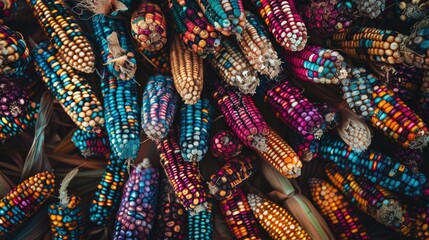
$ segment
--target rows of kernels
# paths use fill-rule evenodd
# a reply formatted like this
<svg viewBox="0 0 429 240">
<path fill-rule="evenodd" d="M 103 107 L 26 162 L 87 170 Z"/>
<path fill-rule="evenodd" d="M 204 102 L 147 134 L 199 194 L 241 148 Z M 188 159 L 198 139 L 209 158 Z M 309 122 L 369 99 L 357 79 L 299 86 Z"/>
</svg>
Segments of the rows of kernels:
<svg viewBox="0 0 429 240">
<path fill-rule="evenodd" d="M 25 130 L 32 127 L 36 125 L 36 120 L 38 116 L 39 104 L 33 102 L 29 102 L 28 109 L 25 115 L 20 117 L 0 116 L 0 142 L 8 138 L 19 134 Z"/>
<path fill-rule="evenodd" d="M 372 1 L 360 0 L 352 0 L 355 4 L 360 16 L 367 17 L 371 19 L 373 19 L 377 17 L 384 11 L 386 3 L 386 0 L 376 0 Z"/>
<path fill-rule="evenodd" d="M 25 41 L 21 33 L 11 29 L 5 25 L 0 25 L 0 74 L 9 74 L 18 73 L 24 70 L 30 61 L 30 52 Z M 1 9 L 0 14 L 1 16 Z"/>
<path fill-rule="evenodd" d="M 144 57 L 143 65 L 143 69 L 147 70 L 150 69 L 154 69 L 154 73 L 156 74 L 160 74 L 169 75 L 171 71 L 170 62 L 170 57 L 169 52 L 165 49 L 167 48 L 164 48 L 158 51 L 152 52 L 145 50 L 141 53 Z"/>
<path fill-rule="evenodd" d="M 51 223 L 51 230 L 52 236 L 54 240 L 67 239 L 72 240 L 85 239 L 85 233 L 84 218 L 79 197 L 72 195 L 67 205 L 65 206 L 60 203 L 55 203 L 50 205 L 48 209 L 48 213 Z"/>
<path fill-rule="evenodd" d="M 104 129 L 99 133 L 92 133 L 84 131 L 80 129 L 78 129 L 74 132 L 71 140 L 80 151 L 81 155 L 88 159 L 95 158 L 102 158 L 106 156 L 109 151 L 109 142 L 107 134 Z"/>
<path fill-rule="evenodd" d="M 409 35 L 405 41 L 404 58 L 404 62 L 408 64 L 422 69 L 429 70 L 429 26 L 425 25 L 423 27 L 419 28 Z"/>
<path fill-rule="evenodd" d="M 188 239 L 191 240 L 212 240 L 213 236 L 212 237 L 213 231 L 213 216 L 214 218 L 213 209 L 213 203 L 209 200 L 207 205 L 207 209 L 196 214 L 193 214 L 188 212 Z"/>
<path fill-rule="evenodd" d="M 210 140 L 210 148 L 212 155 L 218 158 L 223 159 L 229 159 L 234 157 L 240 154 L 243 148 L 243 144 L 242 143 L 237 137 L 234 132 L 227 130 L 222 130 L 212 136 Z"/>
<path fill-rule="evenodd" d="M 290 143 L 291 146 L 301 160 L 306 162 L 311 161 L 311 160 L 316 158 L 319 147 L 319 140 L 315 139 L 311 140 L 308 140 L 304 138 L 300 135 L 294 131 L 288 131 L 286 137 L 286 141 Z"/>
<path fill-rule="evenodd" d="M 0 101 L 0 116 L 11 117 L 20 117 L 24 116 L 27 112 L 29 101 L 28 96 L 26 91 L 20 87 L 15 83 L 16 80 L 11 78 L 5 77 L 0 78 L 0 94 L 1 92 Z"/>
</svg>

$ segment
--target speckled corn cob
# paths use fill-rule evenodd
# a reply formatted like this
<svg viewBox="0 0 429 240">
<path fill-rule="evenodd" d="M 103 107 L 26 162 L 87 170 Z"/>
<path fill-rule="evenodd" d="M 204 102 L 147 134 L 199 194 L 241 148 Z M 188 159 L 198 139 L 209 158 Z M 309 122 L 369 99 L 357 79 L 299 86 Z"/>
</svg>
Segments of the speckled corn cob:
<svg viewBox="0 0 429 240">
<path fill-rule="evenodd" d="M 9 74 L 18 73 L 24 70 L 30 61 L 30 52 L 25 41 L 21 33 L 11 29 L 5 25 L 0 25 L 0 74 Z M 2 14 L 2 4 L 4 0 L 0 1 L 0 17 Z M 17 3 L 12 3 L 15 5 Z"/>
<path fill-rule="evenodd" d="M 384 11 L 386 3 L 386 0 L 369 0 L 371 1 L 363 0 L 352 0 L 356 5 L 357 11 L 358 9 L 359 16 L 366 17 L 370 17 L 368 18 L 373 19 L 377 17 Z"/>
<path fill-rule="evenodd" d="M 269 131 L 267 124 L 263 118 L 263 117 L 255 105 L 252 99 L 249 95 L 244 95 L 224 83 L 217 83 L 213 95 L 228 125 L 241 141 L 247 146 L 261 151 L 265 151 L 267 144 L 267 139 L 266 137 Z"/>
<path fill-rule="evenodd" d="M 319 147 L 319 140 L 315 139 L 311 140 L 307 140 L 297 133 L 293 131 L 288 131 L 286 137 L 286 141 L 291 144 L 291 146 L 301 160 L 306 162 L 311 161 L 311 160 L 316 158 Z"/>
<path fill-rule="evenodd" d="M 334 107 L 326 103 L 315 103 L 315 105 L 321 114 L 323 118 L 328 129 L 332 129 L 336 127 L 339 123 L 340 122 L 339 111 Z"/>
<path fill-rule="evenodd" d="M 280 72 L 281 68 L 281 62 L 278 55 L 274 48 L 263 27 L 263 23 L 253 14 L 250 12 L 246 11 L 246 22 L 243 33 L 237 37 L 238 42 L 241 49 L 244 55 L 247 59 L 252 67 L 261 74 L 268 76 L 272 79 L 276 78 Z"/>
<path fill-rule="evenodd" d="M 2 77 L 0 80 L 0 116 L 11 117 L 21 117 L 26 114 L 29 103 L 27 92 L 16 84 L 14 79 L 6 77 Z"/>
<path fill-rule="evenodd" d="M 342 55 L 336 51 L 330 49 L 326 49 L 318 46 L 312 46 L 308 45 L 301 51 L 297 52 L 285 53 L 284 58 L 287 64 L 296 77 L 301 80 L 315 83 L 330 84 L 338 84 L 343 79 L 347 77 L 346 64 Z"/>
<path fill-rule="evenodd" d="M 0 18 L 4 18 L 4 17 L 8 16 L 16 10 L 18 6 L 17 1 L 18 0 L 1 0 L 0 3 Z"/>
<path fill-rule="evenodd" d="M 258 227 L 257 220 L 253 214 L 245 194 L 241 189 L 237 189 L 237 191 L 229 198 L 220 201 L 222 213 L 224 215 L 226 223 L 232 235 L 233 239 L 237 240 L 244 239 L 254 240 L 258 240 L 262 239 L 260 231 Z"/>
<path fill-rule="evenodd" d="M 198 213 L 206 208 L 206 195 L 202 183 L 202 179 L 198 167 L 198 163 L 194 162 L 186 162 L 183 158 L 179 146 L 176 129 L 171 129 L 168 135 L 157 146 L 160 153 L 161 163 L 179 201 L 180 201 L 187 211 Z"/>
<path fill-rule="evenodd" d="M 116 155 L 122 158 L 128 158 L 135 159 L 140 145 L 140 122 L 139 120 L 140 116 L 137 92 L 138 85 L 136 81 L 131 80 L 127 81 L 118 80 L 115 76 L 105 71 L 101 86 L 104 100 L 104 114 L 106 121 L 106 128 L 109 138 L 109 144 Z"/>
<path fill-rule="evenodd" d="M 25 130 L 32 127 L 36 124 L 36 120 L 38 116 L 39 104 L 34 102 L 30 102 L 27 111 L 23 117 L 0 116 L 0 141 L 4 141 L 8 138 L 19 134 Z"/>
<path fill-rule="evenodd" d="M 35 17 L 48 36 L 52 45 L 57 49 L 60 57 L 69 65 L 75 69 L 87 73 L 92 73 L 94 69 L 95 59 L 94 53 L 89 41 L 84 35 L 82 30 L 73 16 L 70 9 L 66 5 L 65 0 L 26 0 L 27 4 L 32 8 Z"/>
<path fill-rule="evenodd" d="M 227 199 L 231 197 L 235 192 L 238 189 L 243 185 L 248 178 L 249 178 L 256 172 L 257 168 L 256 157 L 253 155 L 240 155 L 233 158 L 227 160 L 226 164 L 220 169 L 210 177 L 208 184 L 210 192 L 216 199 L 221 200 Z"/>
<path fill-rule="evenodd" d="M 292 215 L 284 209 L 275 203 L 267 199 L 264 199 L 255 194 L 249 193 L 247 196 L 248 201 L 253 213 L 258 220 L 261 225 L 269 234 L 271 238 L 275 240 L 280 239 L 297 239 L 304 240 L 306 239 L 311 240 L 310 236 L 305 232 L 298 222 L 294 219 Z"/>
<path fill-rule="evenodd" d="M 183 157 L 185 161 L 197 162 L 201 161 L 204 157 L 208 150 L 209 133 L 211 126 L 211 117 L 213 110 L 208 99 L 200 99 L 196 104 L 192 105 L 184 105 L 180 111 L 180 122 L 179 131 L 180 149 Z"/>
<path fill-rule="evenodd" d="M 216 52 L 220 49 L 221 43 L 220 34 L 216 32 L 214 27 L 205 16 L 195 0 L 169 0 L 170 13 L 175 24 L 176 31 L 181 37 L 186 46 L 195 53 L 204 58 L 209 54 Z"/>
<path fill-rule="evenodd" d="M 159 6 L 155 3 L 150 3 L 142 0 L 139 6 L 133 13 L 131 17 L 131 33 L 134 38 L 139 44 L 139 48 L 142 52 L 144 50 L 151 51 L 157 51 L 161 49 L 166 44 L 167 40 L 167 34 L 166 21 L 164 15 Z"/>
<path fill-rule="evenodd" d="M 414 113 L 412 109 L 405 104 L 399 97 L 395 95 L 393 91 L 388 88 L 386 84 L 375 78 L 370 78 L 369 81 L 373 88 L 373 93 L 372 95 L 375 106 L 374 114 L 371 119 L 372 125 L 378 129 L 382 130 L 385 135 L 399 143 L 402 147 L 416 149 L 425 148 L 429 140 L 429 132 L 428 128 L 419 116 Z"/>
<path fill-rule="evenodd" d="M 356 27 L 354 28 L 347 29 L 343 32 L 334 34 L 331 40 L 328 40 L 327 45 L 332 48 L 341 50 L 343 52 L 349 57 L 367 61 L 395 64 L 402 63 L 401 44 L 404 39 L 403 35 L 395 31 L 364 27 Z"/>
<path fill-rule="evenodd" d="M 404 62 L 407 64 L 412 65 L 418 68 L 429 70 L 429 22 L 426 18 L 419 23 L 417 23 L 418 27 L 405 39 L 404 44 L 405 42 L 404 53 Z"/>
<path fill-rule="evenodd" d="M 51 228 L 52 236 L 54 240 L 70 239 L 77 240 L 81 240 L 85 239 L 84 222 L 84 218 L 79 197 L 73 195 L 65 205 L 59 202 L 50 205 L 48 209 L 48 213 L 51 223 Z"/>
<path fill-rule="evenodd" d="M 104 65 L 107 65 L 107 70 L 119 80 L 129 80 L 133 81 L 137 66 L 135 55 L 133 48 L 133 44 L 130 39 L 126 30 L 126 26 L 122 21 L 100 15 L 96 15 L 92 17 L 92 25 L 94 32 L 95 39 L 101 51 L 102 60 Z"/>
<path fill-rule="evenodd" d="M 89 208 L 89 215 L 90 220 L 98 225 L 105 226 L 113 219 L 119 205 L 121 197 L 122 189 L 125 183 L 127 176 L 127 164 L 126 159 L 121 158 L 117 156 L 114 152 L 111 152 L 108 164 L 104 173 L 98 185 Z"/>
<path fill-rule="evenodd" d="M 322 159 L 328 160 L 334 163 L 341 169 L 347 169 L 356 176 L 364 177 L 372 182 L 390 190 L 395 191 L 408 196 L 416 196 L 421 195 L 424 189 L 426 181 L 426 177 L 421 173 L 414 173 L 404 165 L 401 164 L 395 161 L 390 157 L 382 154 L 374 150 L 370 149 L 362 153 L 358 153 L 354 151 L 341 140 L 333 136 L 326 135 L 322 137 L 320 142 L 319 155 Z"/>
<path fill-rule="evenodd" d="M 0 200 L 0 239 L 6 239 L 7 235 L 16 230 L 19 225 L 20 225 L 39 209 L 47 199 L 49 199 L 54 190 L 55 182 L 55 176 L 52 172 L 45 171 L 32 176 L 18 185 Z"/>
<path fill-rule="evenodd" d="M 59 57 L 55 49 L 50 45 L 48 45 L 45 41 L 33 50 L 32 54 L 36 62 L 36 70 L 41 75 L 43 80 L 53 95 L 58 100 L 65 111 L 80 129 L 91 132 L 99 132 L 101 127 L 104 125 L 103 108 L 100 102 L 95 95 L 86 79 L 78 75 L 78 73 L 68 65 L 67 65 L 63 59 Z"/>
<path fill-rule="evenodd" d="M 144 69 L 151 69 L 155 68 L 154 74 L 161 74 L 170 75 L 171 73 L 170 60 L 170 56 L 166 48 L 161 49 L 161 50 L 153 52 L 146 51 L 146 50 L 141 53 L 145 56 L 145 60 L 143 63 Z"/>
<path fill-rule="evenodd" d="M 172 77 L 162 75 L 150 76 L 143 94 L 142 115 L 142 127 L 147 136 L 154 141 L 159 142 L 167 135 L 174 119 L 178 97 L 174 88 Z"/>
<path fill-rule="evenodd" d="M 298 14 L 295 8 L 294 0 L 252 0 L 258 9 L 259 13 L 278 43 L 288 51 L 301 51 L 305 47 L 307 40 L 307 30 L 302 18 Z"/>
<path fill-rule="evenodd" d="M 314 201 L 321 211 L 334 233 L 338 239 L 346 240 L 351 239 L 369 239 L 367 235 L 366 230 L 360 221 L 349 201 L 334 187 L 330 184 L 322 180 L 313 178 L 309 182 L 311 193 Z"/>
<path fill-rule="evenodd" d="M 307 140 L 320 139 L 326 127 L 323 118 L 316 107 L 305 97 L 303 95 L 301 90 L 293 86 L 287 81 L 285 81 L 272 88 L 268 89 L 264 97 L 264 101 L 274 110 L 276 116 L 280 118 L 283 122 L 301 135 Z"/>
<path fill-rule="evenodd" d="M 104 129 L 99 133 L 91 133 L 78 129 L 74 132 L 71 140 L 80 151 L 82 156 L 89 159 L 94 158 L 104 158 L 109 151 L 109 142 L 107 134 Z"/>
<path fill-rule="evenodd" d="M 301 176 L 301 171 L 302 163 L 299 157 L 289 145 L 274 131 L 271 128 L 267 138 L 267 149 L 265 152 L 257 151 L 260 156 L 284 176 L 288 178 L 295 178 Z"/>
<path fill-rule="evenodd" d="M 204 69 L 203 60 L 196 53 L 187 50 L 185 45 L 183 43 L 179 38 L 180 37 L 176 37 L 171 41 L 173 41 L 170 48 L 170 54 L 172 71 L 171 72 L 174 80 L 174 84 L 177 91 L 181 97 L 185 104 L 195 104 L 200 98 L 202 92 L 203 86 Z"/>
<path fill-rule="evenodd" d="M 214 222 L 213 219 L 214 215 L 213 210 L 213 203 L 208 199 L 207 209 L 196 214 L 191 214 L 193 213 L 188 212 L 188 239 L 191 240 L 212 240 L 213 238 L 213 231 L 214 225 L 213 227 Z"/>
<path fill-rule="evenodd" d="M 149 159 L 145 158 L 139 165 L 131 171 L 130 176 L 124 187 L 121 203 L 116 218 L 113 239 L 148 239 L 154 223 L 156 212 L 156 207 L 158 187 L 159 173 L 158 169 L 151 166 Z"/>
<path fill-rule="evenodd" d="M 243 144 L 242 143 L 237 137 L 234 132 L 227 130 L 223 130 L 213 135 L 210 140 L 210 148 L 212 155 L 218 158 L 227 160 L 232 158 L 240 154 L 243 148 Z"/>
<path fill-rule="evenodd" d="M 396 4 L 397 12 L 399 12 L 399 19 L 406 22 L 415 23 L 415 21 L 423 19 L 427 14 L 429 11 L 429 4 L 424 0 L 404 0 L 400 1 L 397 1 L 397 6 Z"/>
<path fill-rule="evenodd" d="M 254 94 L 259 83 L 259 79 L 256 72 L 247 60 L 237 45 L 235 45 L 232 41 L 224 40 L 221 49 L 210 57 L 210 63 L 212 67 L 218 74 L 222 80 L 230 85 L 238 88 L 242 93 L 247 94 Z"/>
</svg>

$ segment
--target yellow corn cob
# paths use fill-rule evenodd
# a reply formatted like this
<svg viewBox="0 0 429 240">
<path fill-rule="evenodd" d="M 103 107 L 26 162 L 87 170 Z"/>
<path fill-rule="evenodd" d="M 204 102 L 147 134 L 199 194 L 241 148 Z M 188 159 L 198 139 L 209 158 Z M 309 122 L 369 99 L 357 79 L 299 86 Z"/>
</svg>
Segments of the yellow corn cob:
<svg viewBox="0 0 429 240">
<path fill-rule="evenodd" d="M 197 54 L 186 49 L 186 47 L 179 37 L 177 35 L 173 40 L 173 42 L 170 51 L 172 74 L 174 80 L 174 84 L 177 91 L 183 100 L 185 104 L 195 104 L 200 98 L 203 86 L 203 60 Z"/>
</svg>

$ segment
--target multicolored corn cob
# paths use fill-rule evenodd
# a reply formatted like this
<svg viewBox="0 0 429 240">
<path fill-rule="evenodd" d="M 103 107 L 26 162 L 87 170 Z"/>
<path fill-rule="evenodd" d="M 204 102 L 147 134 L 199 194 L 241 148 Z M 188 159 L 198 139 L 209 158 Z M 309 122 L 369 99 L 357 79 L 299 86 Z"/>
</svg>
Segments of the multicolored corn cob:
<svg viewBox="0 0 429 240">
<path fill-rule="evenodd" d="M 250 95 L 244 95 L 224 83 L 216 83 L 213 95 L 228 125 L 241 141 L 247 146 L 261 151 L 265 151 L 267 144 L 267 136 L 269 132 L 268 126 L 263 117 L 255 105 Z"/>
<path fill-rule="evenodd" d="M 429 124 L 429 70 L 425 70 L 423 73 L 422 84 L 420 89 L 421 95 L 420 93 L 420 98 L 418 106 L 418 110 L 419 114 L 425 123 Z"/>
<path fill-rule="evenodd" d="M 389 152 L 389 156 L 390 154 L 394 160 L 395 159 L 399 161 L 406 166 L 413 172 L 418 172 L 420 167 L 423 165 L 424 161 L 424 155 L 422 151 L 418 149 L 403 148 L 398 146 L 399 147 L 392 147 Z"/>
<path fill-rule="evenodd" d="M 264 28 L 263 27 L 263 23 L 253 14 L 251 12 L 245 11 L 246 17 L 246 21 L 245 25 L 244 30 L 237 38 L 240 47 L 244 55 L 247 59 L 252 67 L 261 74 L 265 75 L 272 79 L 276 78 L 280 72 L 281 68 L 281 62 L 278 55 L 271 42 Z"/>
<path fill-rule="evenodd" d="M 404 61 L 405 63 L 422 69 L 429 70 L 429 20 L 423 19 L 421 22 L 416 24 L 418 27 L 405 39 L 404 44 Z"/>
<path fill-rule="evenodd" d="M 341 169 L 347 169 L 353 174 L 358 177 L 364 177 L 373 183 L 390 190 L 395 191 L 408 196 L 421 196 L 425 187 L 426 177 L 421 173 L 414 173 L 404 165 L 393 160 L 392 158 L 372 149 L 369 149 L 364 152 L 358 153 L 354 151 L 344 142 L 334 136 L 324 135 L 320 141 L 319 156 L 334 163 Z"/>
<path fill-rule="evenodd" d="M 257 151 L 263 160 L 267 162 L 272 166 L 284 176 L 288 178 L 296 178 L 301 175 L 301 171 L 302 163 L 299 157 L 289 145 L 274 131 L 271 128 L 267 137 L 267 148 L 265 152 Z"/>
<path fill-rule="evenodd" d="M 367 235 L 366 230 L 360 221 L 349 201 L 334 187 L 330 184 L 322 180 L 313 178 L 309 182 L 311 193 L 314 201 L 318 206 L 322 213 L 328 221 L 328 223 L 338 239 L 348 240 L 349 239 L 369 239 Z"/>
<path fill-rule="evenodd" d="M 254 240 L 258 240 L 262 239 L 260 231 L 258 227 L 257 220 L 253 214 L 250 206 L 245 194 L 241 189 L 237 189 L 237 191 L 229 198 L 220 201 L 222 213 L 224 215 L 226 223 L 232 235 L 235 240 L 245 239 Z"/>
<path fill-rule="evenodd" d="M 288 51 L 301 51 L 305 46 L 307 42 L 307 30 L 304 22 L 296 10 L 294 0 L 252 0 L 258 9 L 259 13 L 278 43 Z"/>
<path fill-rule="evenodd" d="M 51 228 L 52 236 L 54 240 L 68 239 L 72 239 L 81 240 L 85 239 L 84 222 L 84 218 L 81 206 L 80 198 L 73 195 L 65 205 L 59 202 L 50 205 L 48 209 L 48 214 L 51 221 Z"/>
<path fill-rule="evenodd" d="M 384 11 L 386 3 L 386 0 L 375 0 L 371 1 L 363 0 L 352 0 L 356 5 L 357 11 L 358 9 L 359 16 L 366 17 L 370 17 L 368 18 L 373 19 L 377 17 Z"/>
<path fill-rule="evenodd" d="M 171 73 L 170 60 L 170 56 L 166 48 L 154 52 L 150 52 L 146 50 L 141 53 L 144 57 L 146 61 L 143 62 L 143 65 L 144 69 L 151 69 L 155 68 L 154 74 L 159 74 L 170 75 Z"/>
<path fill-rule="evenodd" d="M 104 158 L 109 151 L 109 142 L 107 134 L 104 129 L 99 133 L 91 133 L 78 129 L 74 132 L 71 140 L 80 151 L 81 155 L 88 159 L 95 158 Z"/>
<path fill-rule="evenodd" d="M 185 45 L 183 43 L 179 38 L 180 37 L 176 37 L 171 41 L 173 41 L 170 48 L 170 54 L 172 71 L 171 72 L 174 80 L 174 84 L 177 91 L 181 97 L 185 104 L 195 104 L 200 98 L 202 92 L 203 86 L 204 69 L 203 60 L 195 53 L 187 50 Z"/>
<path fill-rule="evenodd" d="M 45 171 L 32 176 L 18 185 L 0 200 L 0 238 L 5 240 L 6 236 L 16 230 L 19 225 L 20 225 L 38 210 L 54 191 L 55 183 L 55 175 L 49 171 Z"/>
<path fill-rule="evenodd" d="M 119 207 L 121 197 L 122 189 L 125 183 L 127 176 L 127 160 L 119 157 L 113 152 L 111 152 L 108 164 L 104 173 L 98 185 L 89 208 L 90 220 L 98 225 L 104 226 L 108 224 L 114 217 L 118 207 Z"/>
<path fill-rule="evenodd" d="M 282 120 L 287 125 L 304 137 L 306 140 L 320 139 L 326 127 L 322 116 L 314 105 L 305 97 L 303 95 L 301 90 L 292 86 L 288 81 L 284 81 L 272 88 L 268 89 L 264 97 L 264 101 L 272 108 L 276 116 Z"/>
<path fill-rule="evenodd" d="M 17 1 L 18 0 L 1 0 L 0 3 L 0 18 L 4 18 L 4 17 L 8 16 L 16 10 L 18 6 Z"/>
<path fill-rule="evenodd" d="M 11 29 L 5 25 L 0 25 L 0 74 L 9 74 L 18 73 L 24 70 L 30 61 L 30 52 L 25 41 L 21 33 Z M 0 18 L 3 13 L 3 7 L 11 7 L 3 5 L 10 0 L 0 0 Z M 16 5 L 15 1 L 12 5 Z"/>
<path fill-rule="evenodd" d="M 0 116 L 11 117 L 20 117 L 26 114 L 28 108 L 29 102 L 28 96 L 26 91 L 18 86 L 14 81 L 16 80 L 11 78 L 6 77 L 2 77 L 0 80 Z"/>
<path fill-rule="evenodd" d="M 300 225 L 293 217 L 290 213 L 285 210 L 275 203 L 267 199 L 264 199 L 259 196 L 255 194 L 249 193 L 247 196 L 248 201 L 253 213 L 258 220 L 261 225 L 269 234 L 272 239 L 298 239 L 303 240 L 307 239 L 310 240 L 310 237 Z"/>
<path fill-rule="evenodd" d="M 115 224 L 114 239 L 148 239 L 154 223 L 156 212 L 156 208 L 158 188 L 159 172 L 157 168 L 152 167 L 148 158 L 145 158 L 139 165 L 131 171 L 130 176 L 124 187 L 118 213 L 117 212 Z"/>
<path fill-rule="evenodd" d="M 210 140 L 210 148 L 212 155 L 218 158 L 227 160 L 232 158 L 240 154 L 243 148 L 243 144 L 242 143 L 232 131 L 227 130 L 223 130 L 213 135 Z"/>
<path fill-rule="evenodd" d="M 58 100 L 65 111 L 80 129 L 91 132 L 99 132 L 104 124 L 103 109 L 101 103 L 97 98 L 86 79 L 82 77 L 61 58 L 58 55 L 55 48 L 45 42 L 39 44 L 39 46 L 33 49 L 32 55 L 36 62 L 36 71 L 41 75 L 43 80 L 53 95 Z"/>
<path fill-rule="evenodd" d="M 186 162 L 183 158 L 180 149 L 177 137 L 177 133 L 175 129 L 171 129 L 168 135 L 157 146 L 160 153 L 161 163 L 179 201 L 180 201 L 187 211 L 198 213 L 199 212 L 205 210 L 207 204 L 206 199 L 206 194 L 203 185 L 197 162 Z"/>
<path fill-rule="evenodd" d="M 213 240 L 213 234 L 214 224 L 213 219 L 214 215 L 213 210 L 213 204 L 209 197 L 208 200 L 207 209 L 196 214 L 191 214 L 193 213 L 188 212 L 188 240 Z"/>
<path fill-rule="evenodd" d="M 372 95 L 375 106 L 374 114 L 371 119 L 371 122 L 373 126 L 383 131 L 384 134 L 395 141 L 399 143 L 402 147 L 415 149 L 424 148 L 427 144 L 429 140 L 429 129 L 419 116 L 414 113 L 412 109 L 405 104 L 398 96 L 396 96 L 392 90 L 388 88 L 386 84 L 375 78 L 370 78 L 369 81 L 373 88 L 373 93 Z"/>
<path fill-rule="evenodd" d="M 328 129 L 332 129 L 339 125 L 340 120 L 339 113 L 339 112 L 336 108 L 331 105 L 327 103 L 321 102 L 323 103 L 316 103 L 318 102 L 314 103 L 317 109 L 318 109 L 322 116 Z"/>
<path fill-rule="evenodd" d="M 429 4 L 424 0 L 402 0 L 400 1 L 399 1 L 396 7 L 397 8 L 397 12 L 399 12 L 399 19 L 406 22 L 414 23 L 415 21 L 423 19 L 427 14 L 429 11 Z"/>
<path fill-rule="evenodd" d="M 218 74 L 222 80 L 231 86 L 237 87 L 242 93 L 247 94 L 254 94 L 259 83 L 259 79 L 256 72 L 247 60 L 237 45 L 232 42 L 228 40 L 224 40 L 222 44 L 222 48 L 217 52 L 210 56 L 210 63 L 212 67 Z"/>
<path fill-rule="evenodd" d="M 220 49 L 221 43 L 220 35 L 216 32 L 215 27 L 211 24 L 202 11 L 202 10 L 195 0 L 168 0 L 169 4 L 171 17 L 175 24 L 176 31 L 181 37 L 186 46 L 201 57 L 205 58 L 209 54 L 216 52 Z"/>
<path fill-rule="evenodd" d="M 147 136 L 154 141 L 159 142 L 166 137 L 173 122 L 177 103 L 178 97 L 174 88 L 173 80 L 171 77 L 162 75 L 150 76 L 143 94 L 142 115 L 142 127 Z"/>
<path fill-rule="evenodd" d="M 328 40 L 327 45 L 332 48 L 341 50 L 343 52 L 349 57 L 367 61 L 378 62 L 392 64 L 397 64 L 402 63 L 402 56 L 401 45 L 405 36 L 395 31 L 364 27 L 347 28 L 344 32 L 334 34 L 330 40 Z"/>
<path fill-rule="evenodd" d="M 126 25 L 121 21 L 117 19 L 106 17 L 102 15 L 97 15 L 92 17 L 92 25 L 94 32 L 95 39 L 101 51 L 102 60 L 104 65 L 107 65 L 107 70 L 117 78 L 120 80 L 133 80 L 137 68 L 137 64 L 133 47 L 133 44 L 129 38 L 126 29 Z"/>
<path fill-rule="evenodd" d="M 210 181 L 208 182 L 208 186 L 211 194 L 218 200 L 222 200 L 230 198 L 234 193 L 238 189 L 244 184 L 247 179 L 251 177 L 255 173 L 257 169 L 256 156 L 252 155 L 240 155 L 233 158 L 227 160 L 226 164 L 220 169 L 210 177 Z"/>
<path fill-rule="evenodd" d="M 304 17 L 305 24 L 310 34 L 316 36 L 330 36 L 335 33 L 341 32 L 350 27 L 355 19 L 352 2 L 348 0 L 344 1 L 332 0 L 316 0 L 318 1 L 313 1 L 303 7 L 302 14 Z"/>
<path fill-rule="evenodd" d="M 34 102 L 30 102 L 27 111 L 23 117 L 0 116 L 0 141 L 3 141 L 8 138 L 16 135 L 31 127 L 35 126 L 38 115 L 39 108 L 39 104 Z"/>
<path fill-rule="evenodd" d="M 146 50 L 151 52 L 160 50 L 167 42 L 167 36 L 166 21 L 164 15 L 159 6 L 155 3 L 150 3 L 142 0 L 139 6 L 133 13 L 131 17 L 131 33 L 135 40 L 139 43 L 139 47 L 140 51 Z"/>
<path fill-rule="evenodd" d="M 343 79 L 347 77 L 346 64 L 342 55 L 336 51 L 316 46 L 307 45 L 299 52 L 284 53 L 284 58 L 287 64 L 296 77 L 301 80 L 315 83 L 328 84 L 338 84 Z"/>
<path fill-rule="evenodd" d="M 428 239 L 429 237 L 429 208 L 425 207 L 415 207 L 414 211 L 413 212 L 414 217 L 416 218 L 414 224 L 414 233 L 413 235 L 414 239 L 422 240 L 424 239 Z"/>
<path fill-rule="evenodd" d="M 179 132 L 180 148 L 182 155 L 185 161 L 197 162 L 201 161 L 204 157 L 208 150 L 209 134 L 211 126 L 211 117 L 213 110 L 208 99 L 201 99 L 193 105 L 184 105 L 180 111 L 180 119 Z"/>
<path fill-rule="evenodd" d="M 26 0 L 27 4 L 32 8 L 34 16 L 38 20 L 39 24 L 47 34 L 53 47 L 57 49 L 59 55 L 68 65 L 77 70 L 86 73 L 93 73 L 95 62 L 95 56 L 90 43 L 84 34 L 64 0 Z"/>
<path fill-rule="evenodd" d="M 319 148 L 319 140 L 315 139 L 311 140 L 308 140 L 304 138 L 300 135 L 294 131 L 288 131 L 286 137 L 286 141 L 291 144 L 291 146 L 301 160 L 307 162 L 317 157 L 317 153 Z"/>
</svg>

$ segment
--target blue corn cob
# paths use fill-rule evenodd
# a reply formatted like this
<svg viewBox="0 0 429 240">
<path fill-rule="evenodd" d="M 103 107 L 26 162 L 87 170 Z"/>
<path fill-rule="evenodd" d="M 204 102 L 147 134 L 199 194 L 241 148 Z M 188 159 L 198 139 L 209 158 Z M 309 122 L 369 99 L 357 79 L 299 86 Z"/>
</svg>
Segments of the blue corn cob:
<svg viewBox="0 0 429 240">
<path fill-rule="evenodd" d="M 71 140 L 80 151 L 82 156 L 86 158 L 100 158 L 105 157 L 109 150 L 109 143 L 107 134 L 104 130 L 99 133 L 91 133 L 78 129 L 74 132 Z"/>
<path fill-rule="evenodd" d="M 148 239 L 154 223 L 156 212 L 156 205 L 158 186 L 159 172 L 157 168 L 151 167 L 149 159 L 145 158 L 135 169 L 133 169 L 127 182 L 124 187 L 121 203 L 116 217 L 114 239 Z"/>
<path fill-rule="evenodd" d="M 214 218 L 213 209 L 213 204 L 210 200 L 210 198 L 208 198 L 207 209 L 196 214 L 192 214 L 188 211 L 188 239 L 191 240 L 209 240 L 213 239 L 213 216 Z"/>
<path fill-rule="evenodd" d="M 20 117 L 4 116 L 0 116 L 0 141 L 4 141 L 8 138 L 19 134 L 25 130 L 32 127 L 36 124 L 36 120 L 38 116 L 39 105 L 38 103 L 30 102 L 28 106 L 27 111 L 25 115 Z"/>
<path fill-rule="evenodd" d="M 92 22 L 95 39 L 100 49 L 103 62 L 107 67 L 108 71 L 120 80 L 129 80 L 134 78 L 136 67 L 136 61 L 132 43 L 127 33 L 125 25 L 120 20 L 102 16 L 104 15 L 97 15 L 92 17 Z"/>
<path fill-rule="evenodd" d="M 175 90 L 173 80 L 171 77 L 162 75 L 150 76 L 143 94 L 142 115 L 142 127 L 147 136 L 154 141 L 159 142 L 166 137 L 173 122 L 177 104 L 179 97 Z"/>
<path fill-rule="evenodd" d="M 51 229 L 52 235 L 54 240 L 68 239 L 72 239 L 81 240 L 85 239 L 84 224 L 84 218 L 79 197 L 75 196 L 71 196 L 68 202 L 64 205 L 60 202 L 52 204 L 50 206 L 48 209 L 48 214 L 51 221 Z"/>
<path fill-rule="evenodd" d="M 179 133 L 180 147 L 182 155 L 185 161 L 192 162 L 197 161 L 201 161 L 208 150 L 209 133 L 211 124 L 211 117 L 213 110 L 208 99 L 202 99 L 197 101 L 195 105 L 189 105 L 185 104 L 182 108 L 180 112 L 180 122 Z"/>
</svg>

